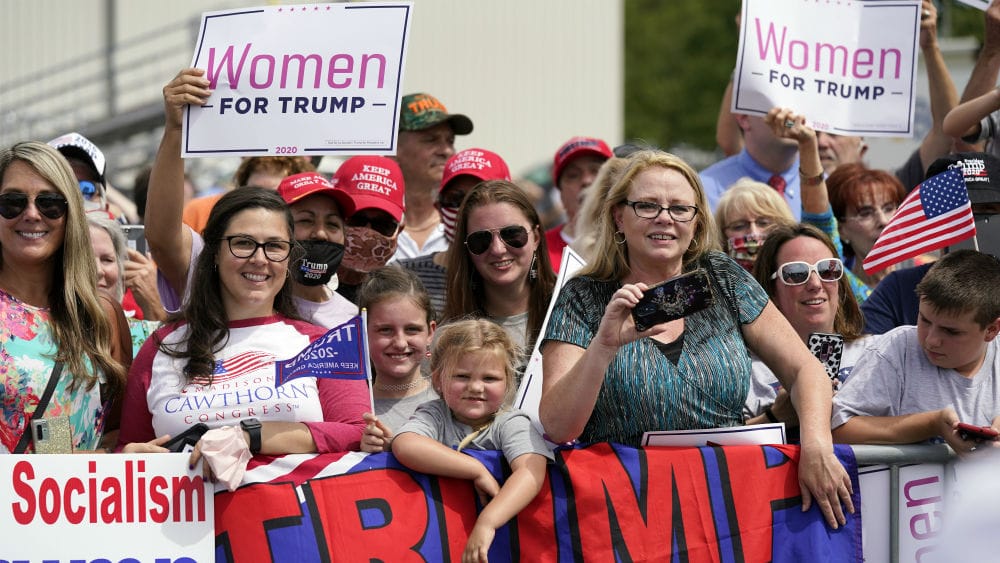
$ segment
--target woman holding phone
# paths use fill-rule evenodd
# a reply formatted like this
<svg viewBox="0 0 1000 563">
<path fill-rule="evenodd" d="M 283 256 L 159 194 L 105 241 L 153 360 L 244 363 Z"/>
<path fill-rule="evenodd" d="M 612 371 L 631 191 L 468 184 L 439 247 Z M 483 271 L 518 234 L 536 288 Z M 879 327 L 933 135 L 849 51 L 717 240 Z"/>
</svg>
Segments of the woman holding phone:
<svg viewBox="0 0 1000 563">
<path fill-rule="evenodd" d="M 637 152 L 605 197 L 594 260 L 562 288 L 543 341 L 544 385 L 538 414 L 550 440 L 612 441 L 637 446 L 644 431 L 743 425 L 742 407 L 750 384 L 750 350 L 765 360 L 788 389 L 801 415 L 803 443 L 798 476 L 806 509 L 814 499 L 833 528 L 845 522 L 841 502 L 852 512 L 850 478 L 833 453 L 830 426 L 831 390 L 822 366 L 795 336 L 795 332 L 749 273 L 719 251 L 717 232 L 698 174 L 680 158 L 660 151 Z M 656 325 L 643 332 L 637 331 L 631 314 L 649 286 L 696 269 L 705 269 L 716 297 L 712 305 L 692 315 Z"/>
<path fill-rule="evenodd" d="M 834 387 L 845 381 L 871 336 L 862 336 L 864 325 L 863 317 L 846 276 L 846 269 L 830 239 L 816 227 L 804 223 L 793 226 L 783 225 L 772 229 L 761 248 L 753 270 L 753 275 L 795 330 L 800 340 L 808 344 L 812 334 L 822 335 L 813 338 L 817 345 L 829 347 L 834 356 L 829 359 L 828 375 L 835 377 Z M 788 393 L 781 388 L 773 372 L 760 359 L 754 358 L 752 366 L 753 377 L 745 408 L 748 425 L 780 421 L 790 425 L 797 425 L 796 414 L 789 401 Z M 842 346 L 840 353 L 835 348 Z"/>
</svg>

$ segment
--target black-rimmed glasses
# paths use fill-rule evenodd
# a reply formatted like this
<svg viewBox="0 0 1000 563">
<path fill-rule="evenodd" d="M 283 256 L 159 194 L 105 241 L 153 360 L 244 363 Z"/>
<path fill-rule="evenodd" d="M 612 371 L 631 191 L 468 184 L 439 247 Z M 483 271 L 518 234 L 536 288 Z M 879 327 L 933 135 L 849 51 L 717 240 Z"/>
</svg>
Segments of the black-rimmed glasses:
<svg viewBox="0 0 1000 563">
<path fill-rule="evenodd" d="M 258 248 L 263 248 L 264 254 L 267 260 L 274 262 L 281 262 L 287 259 L 291 250 L 291 241 L 275 240 L 262 242 L 258 242 L 254 239 L 245 235 L 233 235 L 222 238 L 227 241 L 229 250 L 233 256 L 243 259 L 251 258 L 256 253 Z"/>
<path fill-rule="evenodd" d="M 57 193 L 41 193 L 34 197 L 34 204 L 39 213 L 50 219 L 60 219 L 68 212 L 68 199 Z M 19 192 L 8 192 L 0 195 L 0 216 L 6 219 L 14 219 L 23 213 L 28 206 L 29 198 L 27 194 Z"/>
<path fill-rule="evenodd" d="M 498 235 L 503 243 L 509 247 L 517 249 L 524 247 L 528 242 L 528 231 L 524 226 L 516 225 L 512 225 L 497 229 L 476 231 L 470 234 L 466 237 L 465 244 L 469 251 L 475 255 L 480 255 L 486 252 L 492 244 L 494 239 L 494 234 Z"/>
<path fill-rule="evenodd" d="M 666 206 L 662 206 L 655 202 L 627 200 L 623 203 L 632 208 L 637 217 L 648 219 L 655 219 L 665 210 L 672 220 L 680 222 L 688 222 L 693 220 L 699 209 L 695 206 L 683 205 L 677 204 Z"/>
</svg>

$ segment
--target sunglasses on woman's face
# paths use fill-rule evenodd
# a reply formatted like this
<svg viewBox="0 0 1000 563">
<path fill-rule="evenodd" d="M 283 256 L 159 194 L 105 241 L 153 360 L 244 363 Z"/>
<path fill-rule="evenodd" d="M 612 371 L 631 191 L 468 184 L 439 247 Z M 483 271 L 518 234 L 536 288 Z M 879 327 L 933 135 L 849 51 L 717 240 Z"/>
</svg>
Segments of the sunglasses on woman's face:
<svg viewBox="0 0 1000 563">
<path fill-rule="evenodd" d="M 68 207 L 68 200 L 58 193 L 41 193 L 34 197 L 34 204 L 39 213 L 50 219 L 59 219 L 67 213 Z M 0 216 L 6 219 L 13 219 L 21 215 L 26 209 L 29 203 L 29 195 L 18 192 L 8 192 L 0 195 Z"/>
<path fill-rule="evenodd" d="M 775 273 L 771 275 L 771 279 L 779 279 L 786 285 L 792 286 L 806 284 L 811 274 L 815 271 L 820 280 L 826 282 L 836 282 L 844 275 L 844 266 L 841 260 L 837 258 L 821 259 L 812 265 L 802 261 L 795 261 L 782 264 Z"/>
<path fill-rule="evenodd" d="M 391 237 L 395 235 L 399 228 L 399 223 L 394 220 L 386 213 L 384 217 L 379 214 L 373 214 L 355 213 L 346 220 L 346 225 L 352 227 L 368 227 L 386 237 Z"/>
<path fill-rule="evenodd" d="M 509 247 L 517 249 L 524 247 L 528 242 L 528 231 L 524 226 L 516 225 L 512 225 L 497 229 L 476 231 L 470 234 L 466 237 L 465 244 L 469 251 L 475 255 L 480 255 L 486 252 L 492 244 L 494 239 L 494 234 L 498 234 L 503 243 Z"/>
</svg>

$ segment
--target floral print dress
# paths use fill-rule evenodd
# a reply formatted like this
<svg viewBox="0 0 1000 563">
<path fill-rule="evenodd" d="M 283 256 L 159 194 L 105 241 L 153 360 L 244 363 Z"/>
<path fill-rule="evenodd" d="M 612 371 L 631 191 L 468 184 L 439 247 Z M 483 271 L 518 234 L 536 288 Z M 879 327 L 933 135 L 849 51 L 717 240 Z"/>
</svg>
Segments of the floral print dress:
<svg viewBox="0 0 1000 563">
<path fill-rule="evenodd" d="M 56 349 L 51 330 L 49 309 L 31 306 L 0 290 L 0 406 L 0 453 L 9 453 L 13 451 L 27 428 L 52 373 Z M 103 410 L 100 395 L 100 384 L 88 390 L 85 385 L 72 386 L 73 376 L 65 365 L 58 383 L 44 413 L 44 418 L 69 416 L 75 449 L 96 449 L 100 441 Z M 26 452 L 32 452 L 30 442 Z M 99 381 L 105 382 L 102 373 Z"/>
</svg>

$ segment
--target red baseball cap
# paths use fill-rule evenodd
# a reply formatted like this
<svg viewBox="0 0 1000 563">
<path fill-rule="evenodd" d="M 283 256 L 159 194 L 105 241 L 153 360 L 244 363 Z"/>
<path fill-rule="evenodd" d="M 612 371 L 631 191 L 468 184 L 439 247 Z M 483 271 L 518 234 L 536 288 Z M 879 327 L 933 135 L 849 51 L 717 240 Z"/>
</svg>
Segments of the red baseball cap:
<svg viewBox="0 0 1000 563">
<path fill-rule="evenodd" d="M 559 177 L 566 166 L 571 160 L 580 156 L 588 154 L 597 156 L 606 160 L 612 157 L 613 153 L 609 147 L 603 140 L 595 138 L 577 136 L 572 138 L 562 145 L 556 152 L 554 157 L 553 174 L 553 185 L 558 188 Z"/>
<path fill-rule="evenodd" d="M 363 209 L 373 208 L 386 211 L 398 222 L 402 220 L 404 209 L 404 184 L 402 171 L 394 160 L 383 156 L 354 156 L 342 163 L 333 176 L 332 182 L 336 189 L 345 192 L 353 201 L 352 214 Z"/>
<path fill-rule="evenodd" d="M 459 176 L 466 175 L 473 176 L 481 181 L 498 180 L 511 180 L 509 169 L 504 160 L 494 152 L 478 148 L 471 148 L 459 152 L 450 157 L 446 163 L 439 191 L 443 190 L 452 180 Z"/>
<path fill-rule="evenodd" d="M 337 203 L 344 217 L 348 216 L 353 213 L 354 202 L 346 192 L 339 190 L 321 174 L 314 172 L 305 172 L 285 177 L 278 186 L 278 194 L 290 205 L 308 196 L 316 194 L 323 194 L 332 197 Z"/>
</svg>

